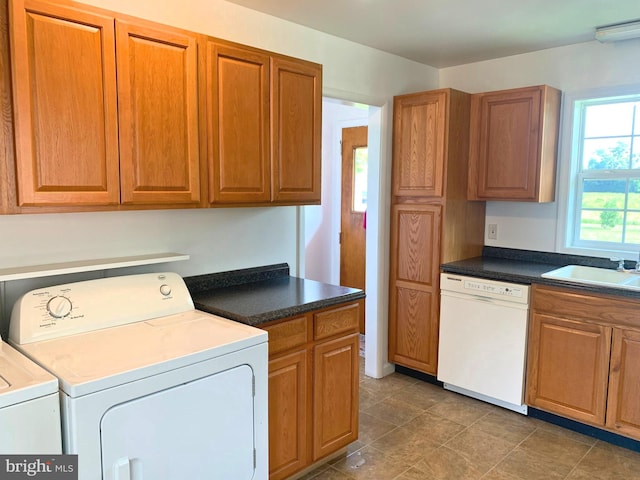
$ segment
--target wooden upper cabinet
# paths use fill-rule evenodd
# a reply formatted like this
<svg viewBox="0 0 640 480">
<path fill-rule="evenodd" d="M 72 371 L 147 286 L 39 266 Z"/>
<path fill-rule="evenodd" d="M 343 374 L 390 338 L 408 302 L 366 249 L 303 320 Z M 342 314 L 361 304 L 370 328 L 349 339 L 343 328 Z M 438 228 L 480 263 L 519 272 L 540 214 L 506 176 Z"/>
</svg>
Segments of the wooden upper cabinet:
<svg viewBox="0 0 640 480">
<path fill-rule="evenodd" d="M 10 25 L 15 125 L 18 202 L 19 206 L 92 205 L 119 204 L 117 102 L 114 27 L 113 18 L 44 2 L 29 0 L 15 0 L 10 2 Z"/>
<path fill-rule="evenodd" d="M 209 41 L 207 45 L 206 78 L 206 110 L 209 146 L 210 190 L 209 199 L 210 203 L 258 203 L 269 202 L 271 198 L 271 173 L 269 142 L 269 114 L 270 96 L 269 81 L 270 57 L 267 53 Z"/>
<path fill-rule="evenodd" d="M 271 122 L 272 200 L 277 203 L 299 204 L 297 203 L 319 204 L 321 197 L 321 160 L 320 156 L 321 136 L 322 76 L 321 65 L 289 58 L 273 56 L 271 62 Z"/>
<path fill-rule="evenodd" d="M 394 97 L 393 192 L 394 196 L 442 197 L 443 192 L 444 164 L 445 149 L 447 96 L 445 91 L 432 91 Z"/>
<path fill-rule="evenodd" d="M 122 200 L 123 204 L 168 204 L 197 203 L 200 199 L 200 176 L 199 157 L 197 79 L 197 41 L 194 35 L 169 27 L 116 20 L 117 54 Z"/>
<path fill-rule="evenodd" d="M 472 95 L 471 104 L 469 166 L 468 198 L 472 200 L 501 200 L 549 202 L 554 200 L 557 149 L 561 92 L 547 85 L 484 93 Z"/>
</svg>

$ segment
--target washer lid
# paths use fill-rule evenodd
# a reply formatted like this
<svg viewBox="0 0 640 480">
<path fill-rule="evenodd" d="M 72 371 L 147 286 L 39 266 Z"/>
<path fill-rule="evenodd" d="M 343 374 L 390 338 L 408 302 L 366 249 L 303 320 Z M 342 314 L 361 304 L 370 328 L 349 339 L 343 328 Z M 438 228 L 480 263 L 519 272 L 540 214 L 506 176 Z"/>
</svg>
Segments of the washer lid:
<svg viewBox="0 0 640 480">
<path fill-rule="evenodd" d="M 58 392 L 58 383 L 56 378 L 52 375 L 7 344 L 0 340 L 0 408 L 6 407 Z"/>
<path fill-rule="evenodd" d="M 241 350 L 267 341 L 267 333 L 262 330 L 196 310 L 101 330 L 16 346 L 21 351 L 58 378 L 61 390 L 71 397 L 78 397 L 148 377 Z"/>
</svg>

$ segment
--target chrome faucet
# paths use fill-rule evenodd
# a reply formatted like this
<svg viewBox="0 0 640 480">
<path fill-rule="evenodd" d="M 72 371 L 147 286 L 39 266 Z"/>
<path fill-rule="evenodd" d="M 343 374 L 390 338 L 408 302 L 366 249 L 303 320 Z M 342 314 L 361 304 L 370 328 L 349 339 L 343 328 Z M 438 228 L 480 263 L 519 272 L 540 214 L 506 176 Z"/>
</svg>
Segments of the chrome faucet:
<svg viewBox="0 0 640 480">
<path fill-rule="evenodd" d="M 610 260 L 614 262 L 618 262 L 618 267 L 615 269 L 618 271 L 625 271 L 625 269 L 624 265 L 625 259 L 624 258 L 616 257 L 610 257 Z M 640 266 L 640 253 L 639 255 L 639 260 L 637 264 L 636 262 L 636 270 L 638 270 Z"/>
</svg>

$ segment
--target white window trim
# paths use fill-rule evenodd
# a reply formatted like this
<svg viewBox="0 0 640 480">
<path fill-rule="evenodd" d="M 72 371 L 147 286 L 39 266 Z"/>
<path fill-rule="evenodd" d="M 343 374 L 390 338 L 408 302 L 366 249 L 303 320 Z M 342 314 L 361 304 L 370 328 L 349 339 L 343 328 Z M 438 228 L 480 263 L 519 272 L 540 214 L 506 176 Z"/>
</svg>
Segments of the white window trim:
<svg viewBox="0 0 640 480">
<path fill-rule="evenodd" d="M 556 251 L 562 253 L 599 257 L 618 257 L 634 261 L 638 259 L 639 252 L 631 247 L 627 249 L 613 249 L 607 250 L 599 248 L 579 247 L 571 247 L 572 234 L 569 228 L 575 228 L 575 195 L 571 195 L 571 184 L 577 173 L 577 162 L 575 158 L 576 153 L 572 150 L 578 130 L 574 131 L 573 126 L 576 102 L 594 98 L 636 95 L 640 92 L 640 85 L 627 85 L 623 86 L 604 87 L 572 92 L 563 93 L 562 110 L 562 121 L 559 140 L 558 171 L 556 194 L 558 202 L 556 237 Z"/>
</svg>

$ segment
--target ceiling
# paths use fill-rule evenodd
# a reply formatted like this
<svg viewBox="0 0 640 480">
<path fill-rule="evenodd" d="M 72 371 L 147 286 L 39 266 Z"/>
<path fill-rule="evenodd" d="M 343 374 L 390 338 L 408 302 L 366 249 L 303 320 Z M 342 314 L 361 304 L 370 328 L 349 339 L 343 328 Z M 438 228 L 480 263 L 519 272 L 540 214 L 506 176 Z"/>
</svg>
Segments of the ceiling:
<svg viewBox="0 0 640 480">
<path fill-rule="evenodd" d="M 595 27 L 631 21 L 640 19 L 640 0 L 634 0 L 232 0 L 228 1 L 324 32 L 438 68 L 442 68 L 593 40 Z"/>
</svg>

